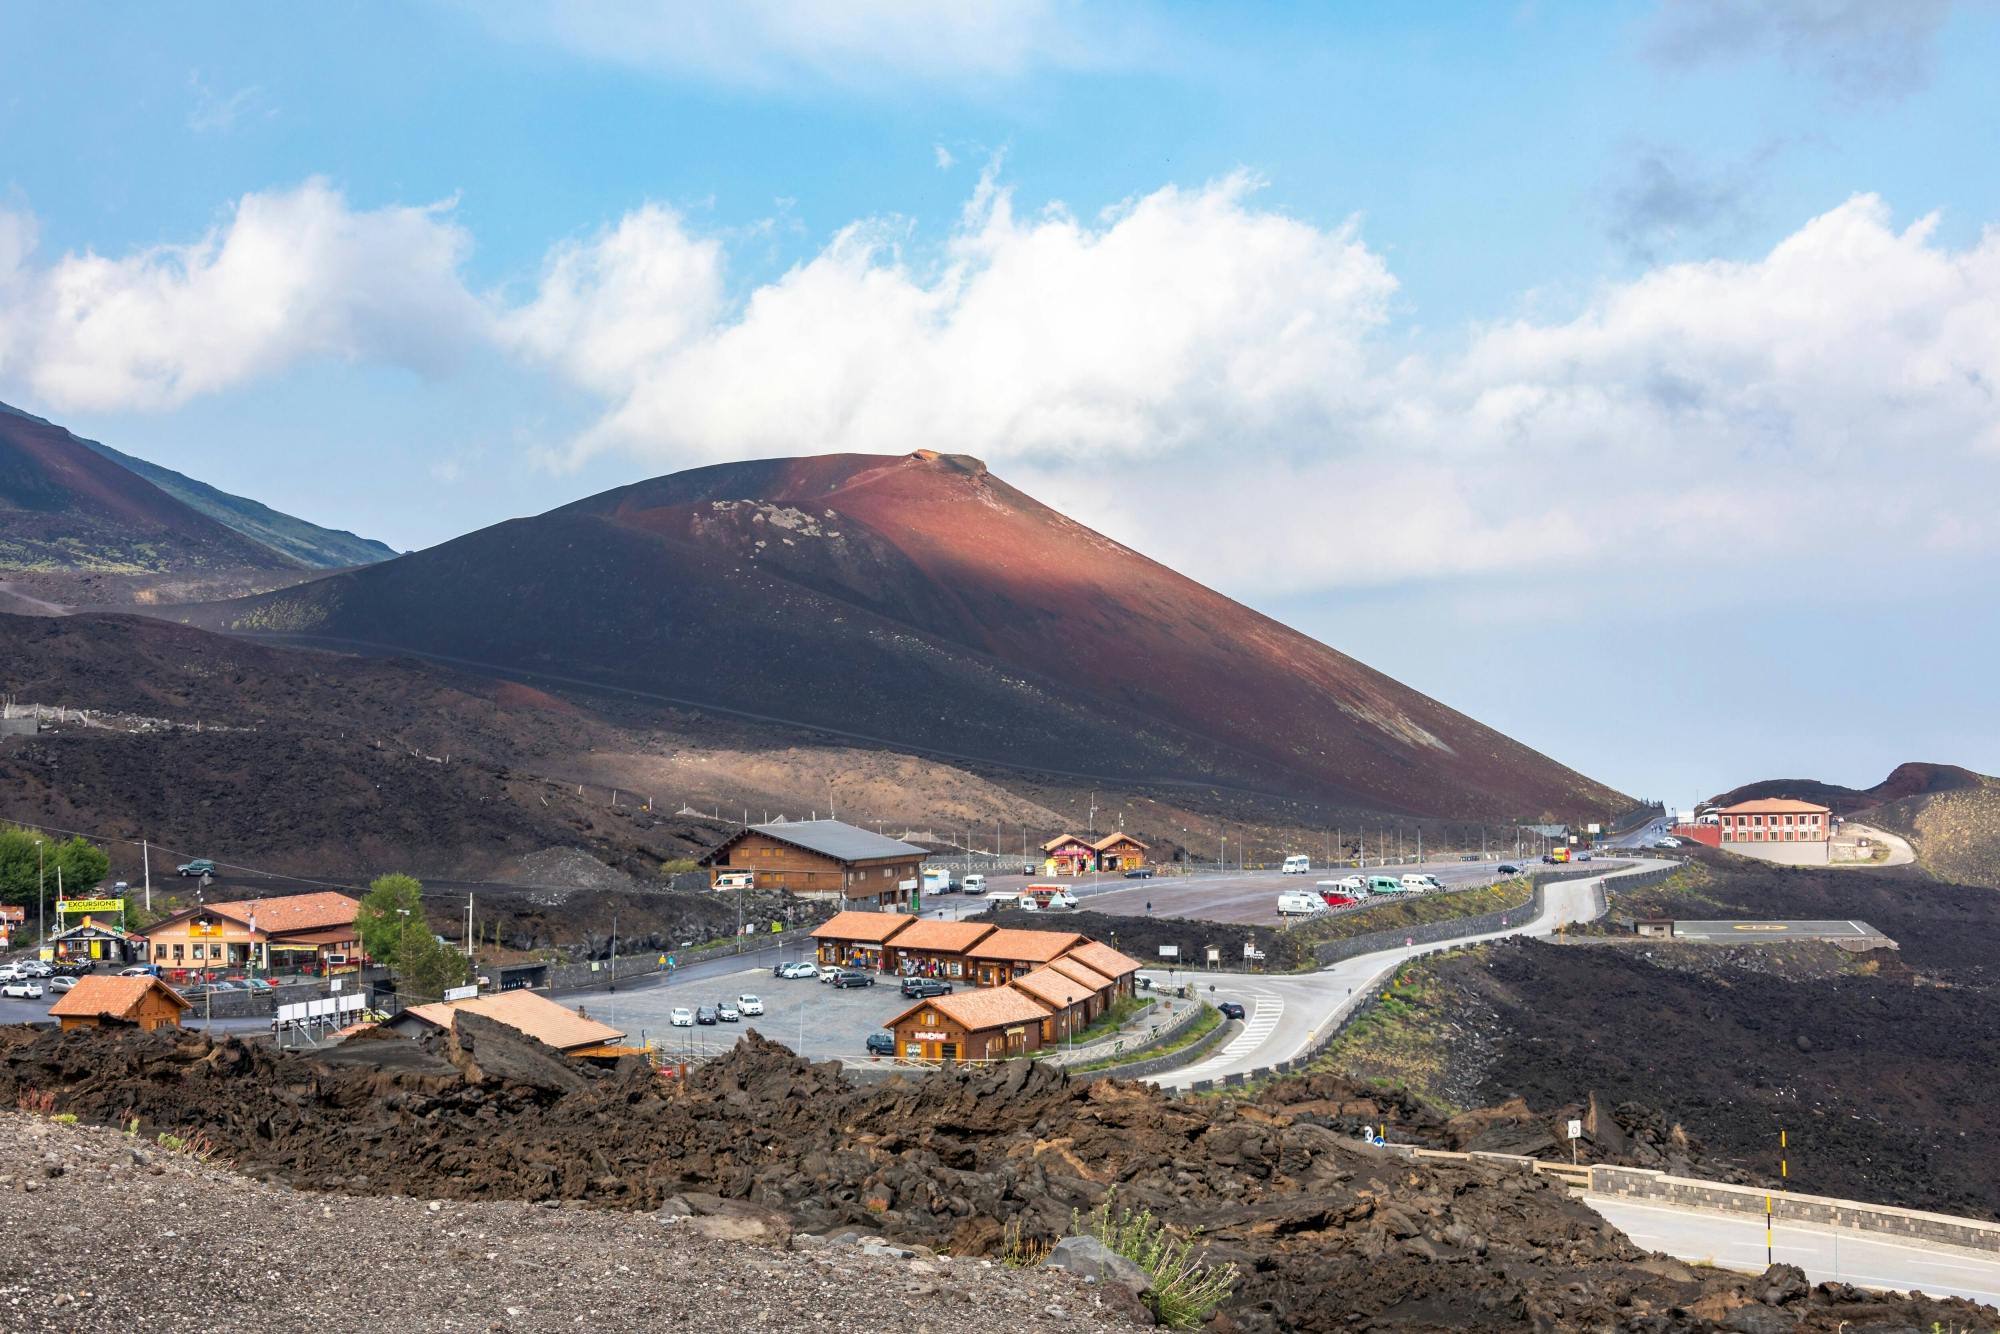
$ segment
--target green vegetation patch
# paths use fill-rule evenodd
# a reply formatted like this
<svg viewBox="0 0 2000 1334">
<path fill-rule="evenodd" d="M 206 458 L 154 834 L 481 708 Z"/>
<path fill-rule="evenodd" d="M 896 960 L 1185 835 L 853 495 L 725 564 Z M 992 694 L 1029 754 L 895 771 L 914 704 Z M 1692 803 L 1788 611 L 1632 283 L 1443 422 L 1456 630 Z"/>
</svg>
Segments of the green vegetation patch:
<svg viewBox="0 0 2000 1334">
<path fill-rule="evenodd" d="M 1532 897 L 1532 885 L 1526 878 L 1502 881 L 1488 887 L 1460 892 L 1414 895 L 1351 912 L 1335 914 L 1299 925 L 1291 934 L 1307 946 L 1371 933 L 1479 916 L 1483 914 L 1527 907 Z M 1309 960 L 1305 967 L 1316 968 L 1318 963 Z"/>
</svg>

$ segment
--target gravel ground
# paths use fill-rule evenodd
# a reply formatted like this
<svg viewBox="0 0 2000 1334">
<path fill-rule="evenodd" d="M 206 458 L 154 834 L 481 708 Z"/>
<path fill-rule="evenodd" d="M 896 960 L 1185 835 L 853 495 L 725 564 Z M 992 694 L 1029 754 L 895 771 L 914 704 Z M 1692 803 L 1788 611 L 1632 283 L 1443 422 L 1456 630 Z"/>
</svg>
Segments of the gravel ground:
<svg viewBox="0 0 2000 1334">
<path fill-rule="evenodd" d="M 1132 1328 L 1104 1305 L 1098 1291 L 1059 1271 L 1014 1269 L 968 1258 L 878 1256 L 815 1238 L 803 1249 L 710 1239 L 650 1215 L 514 1202 L 481 1203 L 325 1195 L 267 1185 L 111 1130 L 0 1112 L 0 1197 L 9 1235 L 0 1250 L 0 1330 L 514 1331 L 650 1328 L 789 1331 L 823 1326 L 964 1334 L 981 1331 L 1093 1331 Z"/>
</svg>

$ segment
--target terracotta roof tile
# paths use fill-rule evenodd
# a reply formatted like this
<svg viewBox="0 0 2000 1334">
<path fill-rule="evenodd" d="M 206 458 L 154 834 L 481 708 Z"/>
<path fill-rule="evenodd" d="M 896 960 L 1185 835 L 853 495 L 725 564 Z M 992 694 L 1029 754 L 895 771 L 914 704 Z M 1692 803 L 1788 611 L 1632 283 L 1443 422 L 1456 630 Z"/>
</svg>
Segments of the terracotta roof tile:
<svg viewBox="0 0 2000 1334">
<path fill-rule="evenodd" d="M 1147 849 L 1148 845 L 1121 831 L 1110 834 L 1098 840 L 1091 845 L 1094 850 L 1103 851 L 1120 843 L 1129 843 L 1142 849 Z"/>
<path fill-rule="evenodd" d="M 1025 1023 L 1037 1023 L 1048 1016 L 1052 1008 L 1009 986 L 961 991 L 921 1001 L 898 1015 L 888 1023 L 891 1028 L 928 1006 L 935 1009 L 970 1032 Z"/>
<path fill-rule="evenodd" d="M 1081 934 L 1020 929 L 999 929 L 965 952 L 969 957 L 996 960 L 1043 963 L 1072 950 L 1086 939 Z"/>
<path fill-rule="evenodd" d="M 1090 987 L 1052 966 L 1044 966 L 1012 981 L 1009 985 L 1021 989 L 1037 999 L 1059 1008 L 1085 1003 L 1095 995 L 1098 989 Z"/>
<path fill-rule="evenodd" d="M 1068 956 L 1077 960 L 1086 966 L 1107 977 L 1115 979 L 1136 972 L 1145 965 L 1110 946 L 1099 942 L 1089 941 L 1067 951 Z"/>
<path fill-rule="evenodd" d="M 909 914 L 847 910 L 838 913 L 810 933 L 813 938 L 878 943 L 882 943 L 916 919 Z"/>
<path fill-rule="evenodd" d="M 205 904 L 207 911 L 246 926 L 253 917 L 260 933 L 273 934 L 351 925 L 360 905 L 358 899 L 333 891 L 317 892 L 263 899 Z M 190 914 L 185 910 L 166 921 L 176 923 Z"/>
<path fill-rule="evenodd" d="M 112 976 L 88 975 L 79 979 L 73 988 L 61 996 L 48 1012 L 53 1017 L 101 1017 L 124 1018 L 131 1014 L 147 993 L 156 987 L 184 1009 L 191 1003 L 158 979 L 145 976 Z"/>
<path fill-rule="evenodd" d="M 529 990 L 522 989 L 484 995 L 468 999 L 415 1006 L 405 1011 L 441 1028 L 451 1027 L 455 1011 L 465 1011 L 479 1014 L 506 1025 L 559 1050 L 616 1042 L 625 1036 L 622 1031 L 583 1017 L 574 1011 Z"/>
<path fill-rule="evenodd" d="M 989 935 L 996 929 L 990 925 L 978 922 L 925 919 L 913 923 L 895 936 L 894 943 L 898 951 L 920 950 L 944 953 L 961 953 Z"/>
<path fill-rule="evenodd" d="M 1767 798 L 1746 801 L 1720 808 L 1718 813 L 1726 814 L 1739 813 L 1753 814 L 1758 813 L 1831 813 L 1826 806 L 1800 800 L 1785 798 Z"/>
<path fill-rule="evenodd" d="M 1058 970 L 1096 991 L 1113 986 L 1113 981 L 1075 959 L 1074 954 L 1069 954 L 1052 961 L 1048 966 Z"/>
</svg>

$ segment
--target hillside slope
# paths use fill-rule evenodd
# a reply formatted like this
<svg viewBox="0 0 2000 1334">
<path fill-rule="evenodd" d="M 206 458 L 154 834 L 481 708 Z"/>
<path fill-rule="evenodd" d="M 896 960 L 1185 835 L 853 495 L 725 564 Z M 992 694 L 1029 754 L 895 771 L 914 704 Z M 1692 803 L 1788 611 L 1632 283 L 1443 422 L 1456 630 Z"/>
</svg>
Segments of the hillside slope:
<svg viewBox="0 0 2000 1334">
<path fill-rule="evenodd" d="M 1790 797 L 1824 804 L 1842 818 L 1853 818 L 1908 838 L 1921 866 L 1932 874 L 1951 881 L 2000 888 L 2000 780 L 1956 765 L 1913 762 L 1898 765 L 1883 781 L 1869 788 L 1853 788 L 1810 780 L 1768 780 L 1747 784 L 1713 798 L 1716 806 L 1763 797 Z"/>
<path fill-rule="evenodd" d="M 66 429 L 12 409 L 0 410 L 0 568 L 23 570 L 86 570 L 110 573 L 153 574 L 238 568 L 273 570 L 299 569 L 299 563 L 195 510 L 137 474 L 93 450 Z"/>
<path fill-rule="evenodd" d="M 396 554 L 385 545 L 347 532 L 323 528 L 73 433 L 41 418 L 0 403 L 0 566 L 22 569 L 86 569 L 117 573 L 167 573 L 230 567 L 248 569 L 335 569 L 376 562 Z"/>
<path fill-rule="evenodd" d="M 1081 526 L 991 476 L 979 461 L 922 451 L 908 456 L 842 455 L 718 465 L 627 486 L 530 519 L 513 520 L 396 561 L 186 613 L 198 625 L 400 649 L 718 708 L 938 753 L 1058 773 L 1197 785 L 1236 784 L 1356 809 L 1504 819 L 1601 813 L 1626 803 L 1620 795 L 1330 649 Z"/>
</svg>

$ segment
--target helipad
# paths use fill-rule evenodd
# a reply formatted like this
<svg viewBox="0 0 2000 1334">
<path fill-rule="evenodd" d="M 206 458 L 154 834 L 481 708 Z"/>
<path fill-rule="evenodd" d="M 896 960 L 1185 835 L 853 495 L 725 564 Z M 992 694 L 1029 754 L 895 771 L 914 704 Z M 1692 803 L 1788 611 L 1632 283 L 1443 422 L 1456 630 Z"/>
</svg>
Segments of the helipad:
<svg viewBox="0 0 2000 1334">
<path fill-rule="evenodd" d="M 1813 940 L 1852 941 L 1866 940 L 1887 941 L 1885 936 L 1867 923 L 1849 919 L 1843 920 L 1739 921 L 1720 920 L 1710 921 L 1676 920 L 1673 925 L 1673 938 L 1713 943 L 1754 943 Z"/>
</svg>

